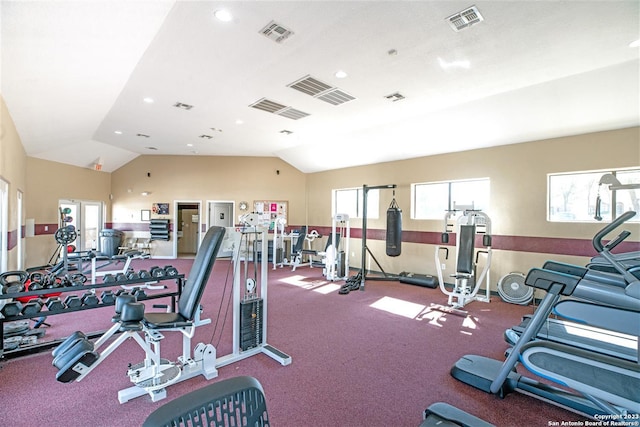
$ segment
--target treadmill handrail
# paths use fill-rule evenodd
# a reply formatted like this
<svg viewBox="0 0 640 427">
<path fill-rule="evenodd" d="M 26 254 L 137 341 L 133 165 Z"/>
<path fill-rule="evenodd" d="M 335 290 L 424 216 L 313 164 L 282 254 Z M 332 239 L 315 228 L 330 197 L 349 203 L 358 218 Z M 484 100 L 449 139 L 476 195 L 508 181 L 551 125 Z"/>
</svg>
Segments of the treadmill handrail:
<svg viewBox="0 0 640 427">
<path fill-rule="evenodd" d="M 625 222 L 632 218 L 636 215 L 636 211 L 627 211 L 607 225 L 594 235 L 592 242 L 595 249 L 598 253 L 602 253 L 604 250 L 604 246 L 602 240 L 605 236 Z"/>
</svg>

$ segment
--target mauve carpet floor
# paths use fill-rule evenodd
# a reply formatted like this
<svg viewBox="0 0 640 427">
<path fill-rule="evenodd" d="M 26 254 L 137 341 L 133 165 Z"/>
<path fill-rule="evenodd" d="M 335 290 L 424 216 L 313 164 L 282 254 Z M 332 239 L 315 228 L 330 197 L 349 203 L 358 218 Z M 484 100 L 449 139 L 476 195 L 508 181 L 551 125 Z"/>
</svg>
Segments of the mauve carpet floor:
<svg viewBox="0 0 640 427">
<path fill-rule="evenodd" d="M 452 378 L 448 370 L 464 354 L 477 354 L 502 359 L 506 347 L 502 331 L 520 321 L 522 315 L 530 313 L 533 308 L 507 304 L 495 296 L 489 304 L 477 302 L 468 305 L 469 316 L 465 318 L 428 310 L 431 303 L 443 304 L 447 301 L 441 291 L 387 281 L 366 281 L 365 290 L 339 295 L 336 289 L 342 282 L 326 283 L 319 268 L 300 268 L 293 272 L 287 267 L 269 271 L 268 306 L 268 343 L 292 357 L 292 364 L 285 366 L 262 354 L 220 368 L 217 380 L 240 375 L 255 376 L 264 386 L 271 424 L 278 427 L 337 426 L 419 426 L 423 410 L 433 402 L 447 402 L 498 426 L 547 426 L 554 422 L 583 420 L 580 416 L 518 393 L 512 394 L 503 399 L 479 391 Z M 128 364 L 143 361 L 143 352 L 134 341 L 128 340 L 80 382 L 65 384 L 56 381 L 50 351 L 0 361 L 0 426 L 139 426 L 154 409 L 166 402 L 209 383 L 201 376 L 169 386 L 166 399 L 154 402 L 146 395 L 123 404 L 118 403 L 117 391 L 132 386 L 126 374 Z M 224 330 L 214 330 L 217 314 L 226 310 L 220 307 L 229 264 L 228 260 L 218 260 L 202 301 L 204 308 L 203 317 L 214 321 L 198 328 L 193 343 L 217 341 L 218 357 L 231 352 L 231 319 L 226 322 Z M 76 330 L 91 332 L 109 328 L 113 309 L 109 307 L 48 317 L 50 324 L 45 339 L 63 337 Z M 175 360 L 181 351 L 181 333 L 167 333 L 162 343 L 162 357 Z M 134 266 L 138 269 L 157 265 L 171 264 L 187 275 L 193 260 L 138 260 Z"/>
</svg>

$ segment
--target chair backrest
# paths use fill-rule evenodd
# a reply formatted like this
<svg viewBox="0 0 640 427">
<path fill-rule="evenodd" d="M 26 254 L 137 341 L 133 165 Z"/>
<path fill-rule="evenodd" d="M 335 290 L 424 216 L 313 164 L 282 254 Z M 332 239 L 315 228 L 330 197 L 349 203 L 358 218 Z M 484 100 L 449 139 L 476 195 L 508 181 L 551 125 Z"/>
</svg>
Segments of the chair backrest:
<svg viewBox="0 0 640 427">
<path fill-rule="evenodd" d="M 295 244 L 292 249 L 292 253 L 296 254 L 302 251 L 305 239 L 305 237 L 307 233 L 307 227 L 305 226 L 301 226 L 298 232 L 298 237 Z"/>
<path fill-rule="evenodd" d="M 178 303 L 178 312 L 186 319 L 193 320 L 197 311 L 207 282 L 209 278 L 226 230 L 224 227 L 211 227 L 207 232 L 198 250 L 180 297 Z"/>
<path fill-rule="evenodd" d="M 239 426 L 270 426 L 268 416 L 263 388 L 256 378 L 246 376 L 240 376 L 218 381 L 202 388 L 188 393 L 163 405 L 151 413 L 144 422 L 143 427 L 178 426 Z"/>
</svg>

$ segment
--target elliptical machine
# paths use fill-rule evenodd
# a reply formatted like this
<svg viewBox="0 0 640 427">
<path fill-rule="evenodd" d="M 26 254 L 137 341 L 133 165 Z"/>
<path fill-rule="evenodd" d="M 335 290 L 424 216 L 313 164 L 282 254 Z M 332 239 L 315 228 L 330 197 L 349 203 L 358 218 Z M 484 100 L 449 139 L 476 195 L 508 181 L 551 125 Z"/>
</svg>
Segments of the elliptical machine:
<svg viewBox="0 0 640 427">
<path fill-rule="evenodd" d="M 445 220 L 445 229 L 441 236 L 441 241 L 444 245 L 449 243 L 449 233 L 456 231 L 456 272 L 450 275 L 455 280 L 452 290 L 448 290 L 443 279 L 443 263 L 440 257 L 440 251 L 445 250 L 445 260 L 449 258 L 449 251 L 447 247 L 436 246 L 435 261 L 441 291 L 448 296 L 448 305 L 455 309 L 461 308 L 470 302 L 475 301 L 490 302 L 490 276 L 489 272 L 491 261 L 491 221 L 488 215 L 480 210 L 474 209 L 473 205 L 467 206 L 463 205 L 459 206 L 454 204 L 454 209 L 446 211 Z M 480 254 L 486 254 L 485 264 L 479 276 L 477 273 L 477 264 Z M 475 250 L 475 239 L 476 235 L 483 235 L 482 243 L 486 250 Z M 479 293 L 482 282 L 486 283 L 484 293 Z M 457 215 L 457 221 L 452 222 Z"/>
</svg>

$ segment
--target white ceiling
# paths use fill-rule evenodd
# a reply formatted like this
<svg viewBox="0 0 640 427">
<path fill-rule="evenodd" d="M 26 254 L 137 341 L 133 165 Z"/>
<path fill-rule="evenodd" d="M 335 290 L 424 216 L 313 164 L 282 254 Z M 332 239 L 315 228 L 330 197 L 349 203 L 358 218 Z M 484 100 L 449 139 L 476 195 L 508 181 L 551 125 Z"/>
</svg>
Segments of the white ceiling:
<svg viewBox="0 0 640 427">
<path fill-rule="evenodd" d="M 628 45 L 640 37 L 640 2 L 634 1 L 228 1 L 107 0 L 101 1 L 1 1 L 1 59 L 0 89 L 28 155 L 89 168 L 100 159 L 104 171 L 113 171 L 142 154 L 179 155 L 277 156 L 303 172 L 311 172 L 640 125 L 639 50 Z M 337 107 L 286 86 L 308 74 L 357 98 Z M 485 20 L 457 33 L 444 19 L 475 4 Z M 263 97 L 310 114 L 296 120 L 248 107 Z M 295 33 L 279 44 L 259 33 L 272 19 Z M 211 13 L 225 7 L 235 16 L 231 22 L 218 22 Z M 467 68 L 443 68 L 440 63 L 468 62 Z M 393 102 L 385 97 L 398 91 L 406 98 Z M 174 107 L 176 101 L 194 106 L 190 111 Z M 348 72 L 348 78 L 338 79 L 333 75 L 338 69 Z"/>
</svg>

